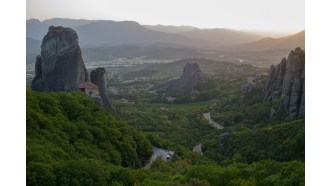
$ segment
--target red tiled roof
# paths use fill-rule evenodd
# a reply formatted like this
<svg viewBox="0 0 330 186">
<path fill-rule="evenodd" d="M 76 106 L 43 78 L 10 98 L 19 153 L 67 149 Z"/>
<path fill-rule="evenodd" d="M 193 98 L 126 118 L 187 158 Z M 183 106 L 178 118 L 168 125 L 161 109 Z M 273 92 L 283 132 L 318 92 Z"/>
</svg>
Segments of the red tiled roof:
<svg viewBox="0 0 330 186">
<path fill-rule="evenodd" d="M 87 82 L 83 83 L 79 85 L 79 90 L 80 88 L 91 89 L 98 89 L 98 87 L 94 84 L 90 82 Z"/>
</svg>

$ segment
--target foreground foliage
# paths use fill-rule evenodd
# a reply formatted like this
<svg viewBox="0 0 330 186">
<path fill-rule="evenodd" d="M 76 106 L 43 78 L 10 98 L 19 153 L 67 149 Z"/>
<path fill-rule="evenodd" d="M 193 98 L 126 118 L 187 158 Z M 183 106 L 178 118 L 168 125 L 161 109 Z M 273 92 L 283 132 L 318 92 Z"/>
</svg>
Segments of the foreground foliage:
<svg viewBox="0 0 330 186">
<path fill-rule="evenodd" d="M 304 163 L 300 161 L 279 162 L 272 160 L 264 160 L 248 163 L 242 160 L 242 155 L 237 154 L 230 157 L 231 163 L 226 166 L 219 166 L 212 160 L 194 153 L 190 149 L 185 147 L 194 144 L 188 141 L 192 138 L 186 135 L 184 140 L 180 143 L 169 140 L 156 133 L 144 133 L 111 116 L 107 111 L 99 109 L 95 102 L 85 95 L 78 93 L 40 93 L 27 90 L 27 137 L 26 141 L 27 145 L 26 155 L 27 159 L 27 185 L 207 185 L 289 185 L 304 185 Z M 188 131 L 198 137 L 197 132 L 202 130 L 196 126 L 210 128 L 200 135 L 202 139 L 196 139 L 195 141 L 203 140 L 206 133 L 212 130 L 203 120 L 196 115 L 202 106 L 198 104 L 193 106 L 197 109 L 191 113 L 186 115 L 183 111 L 190 107 L 189 105 L 174 106 L 173 110 L 159 110 L 158 117 L 163 116 L 162 127 L 156 128 L 160 131 L 171 131 L 167 135 L 172 137 L 170 139 L 179 140 L 179 133 L 190 127 L 197 127 Z M 149 169 L 141 168 L 146 164 L 152 153 L 151 144 L 173 150 L 177 153 L 171 161 L 156 160 Z M 146 115 L 138 111 L 134 117 L 127 117 L 131 124 L 143 122 L 153 118 L 157 121 L 157 115 Z M 238 138 L 256 135 L 254 131 L 232 135 Z M 284 128 L 280 130 L 274 127 L 273 131 L 283 132 L 292 128 Z M 122 110 L 122 114 L 130 114 L 129 110 Z M 146 127 L 150 127 L 154 122 L 146 122 Z M 189 123 L 196 119 L 196 123 Z M 146 118 L 140 120 L 141 116 Z M 134 118 L 139 119 L 133 122 Z M 262 134 L 264 129 L 260 129 Z M 265 131 L 265 135 L 270 134 Z M 244 155 L 243 151 L 239 151 Z"/>
</svg>

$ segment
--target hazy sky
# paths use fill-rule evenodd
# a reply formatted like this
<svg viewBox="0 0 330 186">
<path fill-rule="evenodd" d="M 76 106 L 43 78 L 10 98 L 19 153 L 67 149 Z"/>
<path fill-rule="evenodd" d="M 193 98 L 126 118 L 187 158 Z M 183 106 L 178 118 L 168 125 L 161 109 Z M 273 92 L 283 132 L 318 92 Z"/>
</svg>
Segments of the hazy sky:
<svg viewBox="0 0 330 186">
<path fill-rule="evenodd" d="M 261 30 L 291 32 L 296 32 L 304 29 L 305 25 L 305 5 L 304 0 L 27 0 L 27 19 L 36 18 L 41 20 L 58 17 L 61 18 L 86 19 L 99 19 L 120 21 L 123 20 L 131 20 L 139 22 L 141 24 L 148 24 L 153 25 L 157 24 L 168 25 L 189 25 L 201 28 L 223 28 L 242 29 Z"/>
</svg>

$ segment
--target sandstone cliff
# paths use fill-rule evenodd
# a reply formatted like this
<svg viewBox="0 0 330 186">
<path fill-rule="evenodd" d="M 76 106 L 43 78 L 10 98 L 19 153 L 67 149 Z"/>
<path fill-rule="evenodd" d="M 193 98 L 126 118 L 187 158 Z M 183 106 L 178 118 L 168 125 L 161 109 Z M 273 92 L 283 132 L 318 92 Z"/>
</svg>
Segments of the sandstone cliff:
<svg viewBox="0 0 330 186">
<path fill-rule="evenodd" d="M 167 83 L 167 90 L 172 91 L 174 91 L 180 93 L 193 95 L 196 93 L 195 90 L 195 86 L 200 83 L 205 83 L 205 78 L 200 69 L 198 64 L 196 63 L 187 63 L 185 67 L 184 68 L 183 72 L 179 79 L 173 80 Z"/>
<path fill-rule="evenodd" d="M 78 43 L 78 36 L 76 32 L 71 28 L 57 27 L 51 26 L 43 39 L 41 47 L 41 55 L 37 57 L 35 67 L 35 73 L 36 75 L 33 80 L 31 86 L 33 90 L 42 91 L 75 91 L 82 82 L 88 81 L 88 75 L 83 61 L 82 56 L 81 50 Z"/>
<path fill-rule="evenodd" d="M 117 113 L 115 108 L 110 102 L 108 96 L 107 87 L 107 83 L 106 70 L 103 68 L 99 67 L 91 71 L 90 78 L 92 83 L 93 83 L 98 86 L 98 88 L 102 101 L 102 106 L 107 108 L 111 111 L 116 114 Z"/>
<path fill-rule="evenodd" d="M 277 111 L 281 111 L 285 113 L 285 119 L 293 119 L 297 117 L 304 117 L 305 113 L 305 51 L 300 48 L 296 48 L 290 52 L 287 59 L 283 58 L 280 64 L 276 65 L 277 66 L 271 65 L 270 69 L 267 86 L 266 85 L 264 101 L 268 101 L 273 103 L 272 112 L 274 115 Z"/>
</svg>

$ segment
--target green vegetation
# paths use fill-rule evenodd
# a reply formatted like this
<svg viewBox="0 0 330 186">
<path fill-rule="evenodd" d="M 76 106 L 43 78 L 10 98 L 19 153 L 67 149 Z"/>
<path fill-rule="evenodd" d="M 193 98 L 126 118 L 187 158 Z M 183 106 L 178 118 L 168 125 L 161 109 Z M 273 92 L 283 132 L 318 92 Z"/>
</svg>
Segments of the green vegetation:
<svg viewBox="0 0 330 186">
<path fill-rule="evenodd" d="M 219 145 L 219 137 L 215 137 L 214 139 L 209 141 L 211 143 L 205 143 L 204 148 L 204 154 L 208 157 L 217 160 L 220 164 L 225 165 L 235 162 L 245 162 L 250 163 L 265 159 L 270 159 L 278 161 L 290 161 L 295 160 L 304 161 L 305 157 L 305 133 L 304 120 L 297 120 L 293 121 L 270 124 L 262 128 L 252 129 L 240 127 L 240 130 L 236 129 L 236 133 L 234 129 L 224 138 L 220 148 Z"/>
<path fill-rule="evenodd" d="M 29 171 L 34 165 L 42 169 L 51 169 L 53 165 L 67 165 L 68 162 L 74 164 L 78 161 L 87 162 L 91 161 L 96 164 L 109 164 L 120 165 L 126 167 L 141 167 L 146 164 L 152 153 L 151 145 L 149 141 L 143 133 L 139 132 L 125 123 L 115 119 L 105 110 L 101 110 L 95 102 L 83 94 L 77 93 L 37 93 L 27 89 L 27 167 Z M 34 177 L 28 177 L 28 183 Z M 30 171 L 31 176 L 35 173 Z"/>
<path fill-rule="evenodd" d="M 262 102 L 265 76 L 260 75 L 262 70 L 248 65 L 220 62 L 204 59 L 189 59 L 170 63 L 137 65 L 136 68 L 117 69 L 118 73 L 111 74 L 110 85 L 117 88 L 120 93 L 109 95 L 118 110 L 118 116 L 114 117 L 108 112 L 102 109 L 90 98 L 80 93 L 60 93 L 27 91 L 27 151 L 27 185 L 188 185 L 225 185 L 232 186 L 259 185 L 263 186 L 304 185 L 304 140 L 305 136 L 304 119 L 289 121 L 282 121 L 279 113 L 273 118 L 273 122 L 269 121 L 270 104 Z M 191 60 L 199 63 L 202 70 L 208 77 L 208 84 L 199 85 L 195 88 L 199 93 L 192 100 L 190 96 L 174 95 L 176 99 L 172 102 L 167 100 L 168 92 L 153 92 L 151 88 L 179 76 L 186 62 Z M 171 160 L 164 161 L 159 158 L 151 164 L 150 168 L 144 168 L 152 154 L 152 146 L 174 151 L 175 154 Z M 247 77 L 259 74 L 258 83 L 250 93 L 242 94 L 243 85 L 247 83 Z M 212 127 L 202 115 L 209 111 L 213 120 L 225 128 L 221 130 Z M 202 144 L 203 157 L 191 150 L 198 144 Z M 141 76 L 142 80 L 134 81 Z M 146 80 L 142 77 L 153 77 Z"/>
<path fill-rule="evenodd" d="M 227 153 L 235 154 L 228 158 L 231 163 L 227 166 L 220 166 L 206 156 L 201 156 L 191 151 L 189 147 L 199 141 L 212 141 L 206 136 L 215 137 L 219 133 L 211 127 L 197 114 L 203 112 L 206 106 L 214 103 L 206 102 L 186 104 L 143 104 L 134 105 L 136 114 L 131 113 L 132 106 L 121 107 L 121 114 L 125 114 L 129 123 L 134 126 L 133 118 L 140 118 L 140 129 L 151 126 L 155 122 L 159 122 L 154 127 L 165 134 L 150 131 L 145 134 L 129 126 L 124 122 L 116 119 L 104 110 L 98 108 L 94 101 L 81 93 L 38 93 L 27 89 L 27 185 L 304 185 L 304 163 L 300 161 L 281 162 L 270 160 L 255 161 L 251 164 L 247 164 L 245 151 Z M 146 163 L 151 154 L 151 144 L 176 151 L 176 154 L 171 161 L 156 160 L 149 169 L 140 168 Z M 290 136 L 303 121 L 297 121 L 291 123 L 274 125 L 272 129 L 274 135 L 269 136 L 269 144 L 279 133 L 288 132 L 283 136 Z M 233 141 L 238 137 L 256 136 L 260 132 L 252 131 L 231 134 L 226 142 L 235 143 L 242 140 Z M 286 142 L 289 149 L 296 143 L 299 145 L 303 136 L 297 134 L 294 140 Z M 260 129 L 261 137 L 268 135 L 266 128 Z M 195 137 L 195 141 L 188 142 Z M 303 130 L 299 133 L 303 135 Z M 251 140 L 251 144 L 256 142 Z"/>
<path fill-rule="evenodd" d="M 212 128 L 202 116 L 203 111 L 206 106 L 210 104 L 210 102 L 204 102 L 180 104 L 164 104 L 156 103 L 158 104 L 144 103 L 138 102 L 133 105 L 129 104 L 124 104 L 117 102 L 115 102 L 119 109 L 119 117 L 125 121 L 129 124 L 143 131 L 148 132 L 154 132 L 162 134 L 162 138 L 168 139 L 176 143 L 184 146 L 190 149 L 206 137 L 210 135 L 217 135 L 217 131 Z"/>
</svg>

